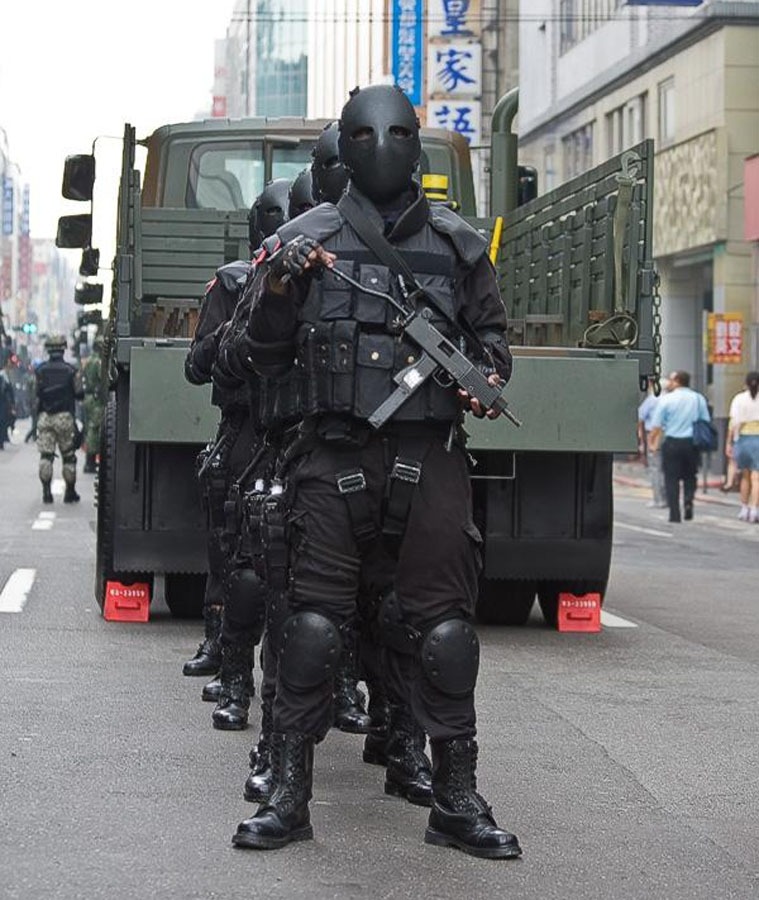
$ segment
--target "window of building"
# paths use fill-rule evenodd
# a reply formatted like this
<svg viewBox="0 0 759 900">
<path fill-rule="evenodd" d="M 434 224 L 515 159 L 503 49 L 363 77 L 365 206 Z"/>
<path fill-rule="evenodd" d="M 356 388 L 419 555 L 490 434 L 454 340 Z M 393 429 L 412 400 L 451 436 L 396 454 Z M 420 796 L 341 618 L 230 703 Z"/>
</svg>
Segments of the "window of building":
<svg viewBox="0 0 759 900">
<path fill-rule="evenodd" d="M 638 143 L 644 139 L 647 133 L 647 93 L 642 93 L 612 111 L 606 115 L 606 133 L 607 155 L 612 156 Z"/>
<path fill-rule="evenodd" d="M 658 84 L 659 128 L 659 142 L 663 145 L 668 144 L 673 142 L 675 138 L 675 100 L 674 77 L 671 77 Z"/>
<path fill-rule="evenodd" d="M 626 0 L 560 0 L 559 5 L 560 27 L 560 54 L 563 54 L 614 17 L 615 13 L 625 4 Z"/>
<path fill-rule="evenodd" d="M 546 192 L 552 190 L 557 185 L 557 178 L 555 154 L 554 145 L 549 145 L 544 150 L 544 184 Z"/>
<path fill-rule="evenodd" d="M 593 164 L 593 129 L 594 123 L 590 122 L 562 138 L 564 169 L 564 178 L 569 179 L 591 168 Z"/>
</svg>

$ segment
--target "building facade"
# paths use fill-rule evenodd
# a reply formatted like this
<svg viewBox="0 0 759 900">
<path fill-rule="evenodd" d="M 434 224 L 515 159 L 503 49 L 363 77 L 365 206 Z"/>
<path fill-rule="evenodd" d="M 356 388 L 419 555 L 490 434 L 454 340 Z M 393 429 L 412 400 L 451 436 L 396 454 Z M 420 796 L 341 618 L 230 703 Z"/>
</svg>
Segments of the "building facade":
<svg viewBox="0 0 759 900">
<path fill-rule="evenodd" d="M 707 2 L 696 8 L 626 5 L 618 0 L 533 0 L 521 3 L 520 40 L 520 151 L 523 162 L 537 167 L 543 189 L 549 189 L 647 137 L 655 139 L 654 254 L 662 282 L 662 350 L 664 370 L 685 369 L 693 373 L 696 385 L 706 392 L 718 417 L 723 417 L 748 368 L 758 367 L 752 339 L 757 319 L 756 281 L 750 245 L 744 236 L 744 159 L 759 150 L 759 2 Z"/>
</svg>

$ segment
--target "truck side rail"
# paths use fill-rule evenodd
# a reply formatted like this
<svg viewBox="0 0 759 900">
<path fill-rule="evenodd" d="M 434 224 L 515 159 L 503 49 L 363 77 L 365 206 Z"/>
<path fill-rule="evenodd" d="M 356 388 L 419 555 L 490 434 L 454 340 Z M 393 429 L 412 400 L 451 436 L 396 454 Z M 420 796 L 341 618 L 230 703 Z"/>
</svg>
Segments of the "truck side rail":
<svg viewBox="0 0 759 900">
<path fill-rule="evenodd" d="M 642 373 L 650 369 L 654 349 L 652 304 L 655 277 L 651 263 L 652 245 L 653 141 L 647 140 L 508 214 L 501 238 L 498 265 L 502 293 L 510 318 L 510 340 L 514 345 L 537 346 L 589 346 L 588 330 L 620 314 L 636 323 L 635 338 L 627 345 L 641 361 Z M 604 339 L 606 346 L 614 346 L 614 337 Z M 616 285 L 615 268 L 621 275 L 621 284 Z"/>
</svg>

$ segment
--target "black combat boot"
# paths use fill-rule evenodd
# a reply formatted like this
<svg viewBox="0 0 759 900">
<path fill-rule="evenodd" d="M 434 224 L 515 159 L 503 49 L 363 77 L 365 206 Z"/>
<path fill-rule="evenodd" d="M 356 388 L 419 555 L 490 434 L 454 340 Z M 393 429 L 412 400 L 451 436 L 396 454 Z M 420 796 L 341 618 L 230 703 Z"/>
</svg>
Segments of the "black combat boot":
<svg viewBox="0 0 759 900">
<path fill-rule="evenodd" d="M 205 633 L 204 640 L 200 643 L 194 656 L 183 664 L 183 676 L 211 676 L 217 674 L 221 666 L 221 652 L 220 637 L 222 613 L 221 608 L 212 606 L 204 609 L 204 623 Z"/>
<path fill-rule="evenodd" d="M 273 697 L 262 702 L 262 709 L 261 732 L 257 743 L 250 751 L 250 766 L 251 770 L 245 782 L 243 796 L 246 801 L 251 802 L 264 803 L 270 798 L 272 787 L 272 776 L 271 743 L 273 727 L 273 718 L 272 711 Z"/>
<path fill-rule="evenodd" d="M 440 846 L 454 846 L 471 855 L 486 858 L 514 858 L 520 856 L 522 852 L 516 836 L 499 828 L 492 814 L 491 808 L 476 790 L 477 742 L 470 739 L 432 741 L 434 799 L 424 842 Z"/>
<path fill-rule="evenodd" d="M 368 734 L 371 722 L 365 708 L 365 697 L 363 693 L 358 687 L 358 675 L 356 669 L 356 656 L 354 648 L 350 646 L 350 637 L 344 641 L 340 664 L 334 676 L 334 691 L 333 696 L 334 718 L 333 723 L 335 727 L 344 732 L 358 734 Z"/>
<path fill-rule="evenodd" d="M 432 805 L 431 764 L 424 751 L 425 741 L 425 734 L 416 722 L 409 707 L 391 704 L 390 711 L 389 738 L 386 747 L 387 761 L 386 776 L 384 788 L 386 794 L 402 797 L 414 805 L 427 806 Z"/>
<path fill-rule="evenodd" d="M 63 498 L 63 502 L 68 504 L 75 503 L 80 501 L 80 496 L 75 489 L 75 485 L 71 483 L 67 483 L 65 489 L 64 497 Z"/>
<path fill-rule="evenodd" d="M 313 839 L 313 834 L 308 803 L 311 798 L 312 784 L 314 738 L 296 733 L 275 733 L 271 735 L 272 782 L 273 788 L 270 799 L 259 807 L 255 814 L 241 823 L 232 839 L 233 844 L 238 847 L 260 849 L 276 849 L 294 841 Z"/>
<path fill-rule="evenodd" d="M 386 750 L 389 734 L 389 719 L 390 715 L 388 702 L 384 687 L 380 682 L 369 680 L 367 684 L 369 697 L 368 710 L 370 721 L 369 730 L 364 741 L 363 756 L 364 762 L 385 767 L 388 762 Z"/>
<path fill-rule="evenodd" d="M 201 699 L 206 702 L 211 702 L 218 703 L 221 692 L 222 684 L 220 675 L 217 675 L 202 688 Z"/>
<path fill-rule="evenodd" d="M 96 460 L 96 454 L 94 453 L 87 452 L 85 458 L 85 462 L 82 471 L 87 474 L 92 474 L 96 473 L 97 469 Z"/>
<path fill-rule="evenodd" d="M 43 490 L 42 498 L 44 504 L 50 504 L 54 502 L 54 500 L 51 489 L 51 482 L 42 480 L 42 492 Z"/>
<path fill-rule="evenodd" d="M 212 714 L 213 727 L 222 730 L 242 730 L 247 728 L 250 703 L 254 690 L 252 675 L 254 648 L 248 640 L 241 643 L 224 643 L 222 650 L 222 662 L 220 674 L 221 689 L 217 705 Z"/>
</svg>

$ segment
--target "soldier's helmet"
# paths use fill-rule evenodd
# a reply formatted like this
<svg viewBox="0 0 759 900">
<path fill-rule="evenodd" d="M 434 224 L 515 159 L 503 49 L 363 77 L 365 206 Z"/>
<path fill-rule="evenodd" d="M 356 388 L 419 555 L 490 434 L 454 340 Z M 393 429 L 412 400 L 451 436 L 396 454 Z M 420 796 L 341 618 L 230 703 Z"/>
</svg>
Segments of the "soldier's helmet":
<svg viewBox="0 0 759 900">
<path fill-rule="evenodd" d="M 397 85 L 372 85 L 363 89 L 355 88 L 342 110 L 339 122 L 339 148 L 340 158 L 349 171 L 351 179 L 359 190 L 377 204 L 389 203 L 411 187 L 413 174 L 421 156 L 419 121 L 410 100 Z"/>
<path fill-rule="evenodd" d="M 44 349 L 50 353 L 62 353 L 65 351 L 67 344 L 67 340 L 64 334 L 52 334 L 47 337 L 44 343 Z"/>
<path fill-rule="evenodd" d="M 291 182 L 285 178 L 278 178 L 268 182 L 251 207 L 248 218 L 249 228 L 249 240 L 252 251 L 258 248 L 263 240 L 271 235 L 287 220 L 288 198 Z"/>
<path fill-rule="evenodd" d="M 301 171 L 293 181 L 289 191 L 288 214 L 288 219 L 292 219 L 312 208 L 316 205 L 313 190 L 312 174 L 310 168 Z"/>
<path fill-rule="evenodd" d="M 312 171 L 314 186 L 314 193 L 318 202 L 326 202 L 337 203 L 348 183 L 348 172 L 340 159 L 338 143 L 339 133 L 338 122 L 334 121 L 326 126 L 318 137 L 312 152 Z"/>
</svg>

